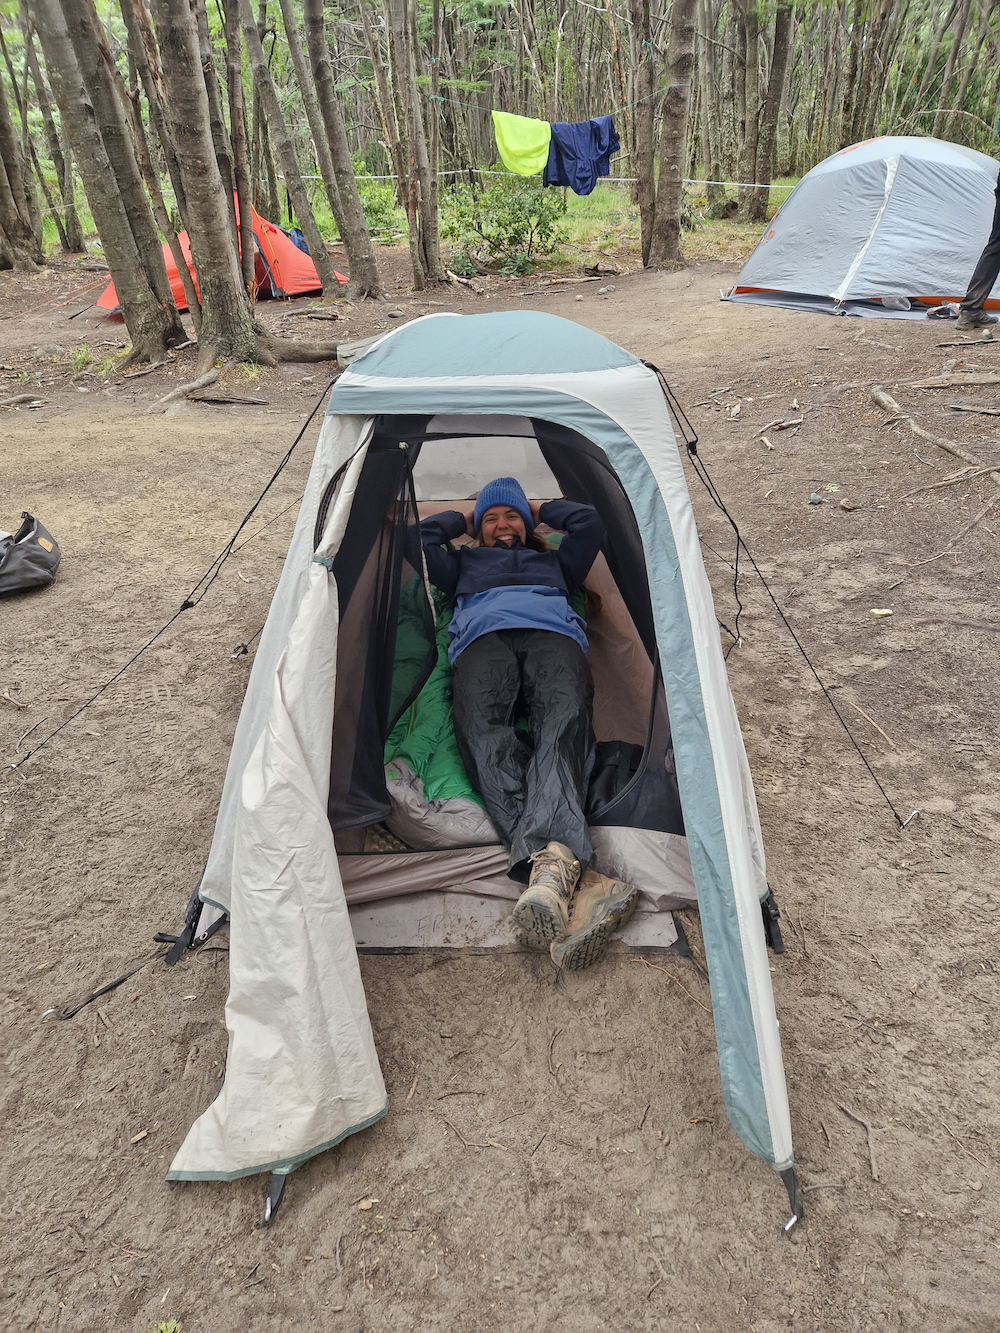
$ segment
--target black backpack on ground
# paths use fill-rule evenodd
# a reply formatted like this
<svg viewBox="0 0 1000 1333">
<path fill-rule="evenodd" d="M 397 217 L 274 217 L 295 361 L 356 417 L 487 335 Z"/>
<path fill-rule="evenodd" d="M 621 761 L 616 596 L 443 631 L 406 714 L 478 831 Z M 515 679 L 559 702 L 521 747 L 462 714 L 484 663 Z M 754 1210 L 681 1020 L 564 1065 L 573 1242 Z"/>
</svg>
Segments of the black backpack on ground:
<svg viewBox="0 0 1000 1333">
<path fill-rule="evenodd" d="M 32 515 L 25 511 L 22 515 L 22 524 L 13 536 L 0 536 L 0 596 L 47 587 L 54 581 L 61 557 L 60 549 L 52 536 Z"/>
</svg>

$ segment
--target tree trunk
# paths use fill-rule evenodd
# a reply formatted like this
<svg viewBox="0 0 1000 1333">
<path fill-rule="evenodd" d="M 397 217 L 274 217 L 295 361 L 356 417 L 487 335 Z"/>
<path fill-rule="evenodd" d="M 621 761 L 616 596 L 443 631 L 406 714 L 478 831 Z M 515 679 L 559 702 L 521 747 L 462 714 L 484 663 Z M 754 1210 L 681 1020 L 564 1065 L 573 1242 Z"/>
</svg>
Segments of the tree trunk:
<svg viewBox="0 0 1000 1333">
<path fill-rule="evenodd" d="M 303 11 L 311 72 L 322 117 L 317 142 L 325 142 L 336 178 L 331 201 L 347 255 L 350 274 L 348 295 L 353 298 L 367 296 L 378 299 L 382 294 L 377 265 L 357 186 L 345 125 L 334 83 L 325 31 L 322 0 L 304 0 Z"/>
<path fill-rule="evenodd" d="M 167 98 L 166 109 L 184 180 L 188 209 L 189 240 L 203 309 L 198 373 L 205 371 L 218 354 L 243 361 L 257 360 L 260 342 L 250 300 L 245 288 L 229 219 L 229 207 L 212 137 L 208 99 L 202 68 L 198 36 L 188 0 L 154 0 L 153 6 Z"/>
<path fill-rule="evenodd" d="M 44 259 L 39 241 L 32 224 L 26 198 L 24 168 L 11 119 L 2 77 L 0 77 L 0 225 L 3 229 L 15 269 L 32 272 Z"/>
<path fill-rule="evenodd" d="M 327 250 L 316 223 L 301 177 L 291 141 L 281 111 L 273 81 L 264 53 L 249 0 L 241 0 L 240 8 L 245 44 L 266 119 L 274 137 L 285 184 L 324 291 L 330 296 L 339 290 L 338 282 Z"/>
<path fill-rule="evenodd" d="M 339 190 L 327 135 L 317 98 L 318 92 L 306 62 L 292 0 L 279 0 L 286 37 L 299 90 L 316 154 L 319 171 L 334 219 L 343 238 Z M 303 22 L 309 29 L 308 3 L 303 3 Z M 321 32 L 321 42 L 325 52 L 325 34 Z M 322 21 L 322 3 L 319 16 Z"/>
<path fill-rule="evenodd" d="M 701 0 L 698 15 L 698 66 L 700 86 L 700 99 L 702 154 L 706 178 L 706 201 L 708 217 L 718 217 L 724 211 L 726 200 L 725 187 L 717 183 L 723 179 L 724 168 L 719 148 L 722 130 L 718 115 L 721 100 L 715 85 L 715 55 L 708 36 L 715 31 L 711 22 L 712 16 L 711 0 Z"/>
<path fill-rule="evenodd" d="M 771 62 L 756 169 L 755 180 L 763 187 L 755 190 L 748 215 L 752 221 L 763 221 L 767 213 L 777 125 L 789 52 L 789 42 L 793 13 L 793 0 L 777 0 Z"/>
<path fill-rule="evenodd" d="M 759 67 L 759 16 L 756 4 L 742 0 L 746 7 L 744 12 L 745 50 L 745 81 L 744 88 L 745 110 L 745 128 L 737 165 L 737 176 L 741 184 L 739 191 L 739 212 L 741 217 L 750 219 L 754 193 L 752 183 L 757 180 L 757 173 L 760 115 Z"/>
<path fill-rule="evenodd" d="M 963 0 L 957 28 L 953 33 L 939 95 L 931 133 L 935 137 L 940 137 L 944 127 L 948 100 L 957 59 L 961 50 L 972 9 L 971 0 Z"/>
<path fill-rule="evenodd" d="M 26 54 L 38 105 L 43 121 L 45 136 L 50 158 L 55 168 L 63 207 L 63 226 L 66 250 L 71 253 L 83 253 L 84 245 L 82 229 L 75 204 L 71 162 L 69 154 L 63 152 L 58 131 L 51 113 L 52 99 L 35 53 L 33 32 L 25 17 L 24 29 Z"/>
<path fill-rule="evenodd" d="M 655 155 L 654 132 L 657 99 L 654 94 L 655 78 L 651 25 L 650 0 L 630 0 L 630 16 L 633 27 L 637 33 L 644 56 L 637 72 L 637 85 L 638 103 L 635 116 L 635 152 L 642 260 L 644 266 L 648 264 L 655 211 Z"/>
<path fill-rule="evenodd" d="M 405 72 L 407 61 L 404 26 L 400 6 L 406 0 L 386 0 L 388 18 L 387 35 L 391 75 L 391 89 L 399 146 L 400 171 L 399 180 L 399 195 L 407 217 L 408 237 L 415 290 L 424 290 L 428 276 L 421 244 L 418 210 L 419 185 L 416 174 L 409 101 L 404 91 L 407 82 Z M 359 0 L 363 7 L 366 0 Z"/>
<path fill-rule="evenodd" d="M 696 0 L 673 0 L 665 71 L 667 88 L 663 104 L 663 118 L 659 150 L 659 175 L 649 261 L 650 266 L 674 262 L 680 258 L 679 242 L 683 168 L 686 156 L 686 139 L 694 56 Z"/>
<path fill-rule="evenodd" d="M 80 73 L 97 117 L 108 158 L 113 169 L 138 252 L 150 286 L 163 307 L 172 307 L 173 300 L 165 268 L 160 241 L 125 119 L 124 111 L 108 67 L 113 63 L 92 0 L 61 0 L 65 22 L 75 52 Z M 183 327 L 177 316 L 179 340 L 184 341 Z"/>
<path fill-rule="evenodd" d="M 87 96 L 58 0 L 32 0 L 32 16 L 37 28 L 62 126 L 77 162 L 88 203 L 101 240 L 132 345 L 130 361 L 160 359 L 168 346 L 188 339 L 172 301 L 168 306 L 160 301 L 149 284 L 100 131 L 94 109 Z"/>
<path fill-rule="evenodd" d="M 238 0 L 226 0 L 224 17 L 227 63 L 227 87 L 230 115 L 230 136 L 233 152 L 235 184 L 239 210 L 239 232 L 241 269 L 244 285 L 252 299 L 255 294 L 256 287 L 251 185 L 248 161 L 244 93 L 242 79 L 242 47 Z"/>
<path fill-rule="evenodd" d="M 420 224 L 421 257 L 428 280 L 443 283 L 446 279 L 440 256 L 440 242 L 436 201 L 437 193 L 436 186 L 432 186 L 432 175 L 423 110 L 424 102 L 417 80 L 417 64 L 418 50 L 416 26 L 416 0 L 399 0 L 405 19 L 403 50 L 405 57 L 404 67 L 407 81 L 404 88 L 410 114 L 410 130 L 416 176 L 419 186 L 417 205 Z M 432 169 L 436 182 L 437 163 Z"/>
<path fill-rule="evenodd" d="M 212 138 L 219 167 L 220 176 L 229 206 L 230 220 L 234 240 L 238 238 L 238 229 L 234 194 L 235 184 L 232 159 L 222 108 L 219 84 L 211 43 L 205 4 L 205 0 L 195 0 L 194 6 L 198 35 L 200 57 L 208 101 Z"/>
</svg>

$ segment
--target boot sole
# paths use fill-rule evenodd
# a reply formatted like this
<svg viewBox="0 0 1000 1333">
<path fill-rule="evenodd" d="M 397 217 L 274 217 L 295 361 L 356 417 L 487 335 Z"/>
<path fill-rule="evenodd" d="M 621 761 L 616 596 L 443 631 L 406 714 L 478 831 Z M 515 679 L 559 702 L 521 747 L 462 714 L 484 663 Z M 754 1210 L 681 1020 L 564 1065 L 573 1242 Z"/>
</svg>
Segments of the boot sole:
<svg viewBox="0 0 1000 1333">
<path fill-rule="evenodd" d="M 517 930 L 542 942 L 542 947 L 547 947 L 549 943 L 558 939 L 565 931 L 565 922 L 557 911 L 549 903 L 536 899 L 529 899 L 525 901 L 519 901 L 513 912 L 513 923 Z"/>
<path fill-rule="evenodd" d="M 552 943 L 550 950 L 551 957 L 557 967 L 570 971 L 583 970 L 599 960 L 605 951 L 611 936 L 624 926 L 634 912 L 638 899 L 638 889 L 630 885 L 628 891 L 617 895 L 609 895 L 599 906 L 598 915 L 578 930 Z"/>
</svg>

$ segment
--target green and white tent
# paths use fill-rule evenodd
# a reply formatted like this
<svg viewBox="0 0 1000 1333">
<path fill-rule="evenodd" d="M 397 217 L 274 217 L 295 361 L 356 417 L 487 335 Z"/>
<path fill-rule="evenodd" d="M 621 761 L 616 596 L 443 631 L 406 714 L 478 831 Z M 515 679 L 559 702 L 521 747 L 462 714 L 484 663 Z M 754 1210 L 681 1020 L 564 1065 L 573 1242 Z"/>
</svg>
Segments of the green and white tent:
<svg viewBox="0 0 1000 1333">
<path fill-rule="evenodd" d="M 565 497 L 597 506 L 608 538 L 587 581 L 595 730 L 605 757 L 603 792 L 588 809 L 599 869 L 640 885 L 633 943 L 649 946 L 674 940 L 670 908 L 696 901 L 701 914 L 725 1104 L 734 1129 L 748 1147 L 782 1173 L 796 1216 L 803 1210 L 794 1171 L 788 1104 L 761 906 L 768 893 L 756 802 L 678 447 L 656 372 L 634 356 L 574 323 L 535 311 L 420 318 L 385 336 L 342 374 L 333 388 L 291 545 L 259 645 L 232 749 L 210 857 L 198 891 L 196 943 L 225 912 L 230 922 L 229 1045 L 224 1088 L 189 1132 L 168 1173 L 171 1180 L 227 1180 L 270 1170 L 277 1179 L 386 1114 L 387 1100 L 358 964 L 357 948 L 503 943 L 516 888 L 504 875 L 506 859 L 477 796 L 433 767 L 447 751 L 441 645 L 448 610 L 426 581 L 415 524 L 435 509 L 460 508 L 495 475 L 517 475 L 531 498 Z M 414 745 L 429 716 L 438 730 Z"/>
</svg>

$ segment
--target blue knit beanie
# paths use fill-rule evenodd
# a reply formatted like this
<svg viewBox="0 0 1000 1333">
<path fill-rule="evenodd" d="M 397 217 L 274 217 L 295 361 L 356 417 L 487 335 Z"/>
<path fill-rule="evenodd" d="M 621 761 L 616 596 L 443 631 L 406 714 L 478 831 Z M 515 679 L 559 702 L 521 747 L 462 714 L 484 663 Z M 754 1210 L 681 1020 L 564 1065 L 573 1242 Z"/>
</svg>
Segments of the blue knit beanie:
<svg viewBox="0 0 1000 1333">
<path fill-rule="evenodd" d="M 526 533 L 534 530 L 534 521 L 526 495 L 519 482 L 511 477 L 501 477 L 491 481 L 479 491 L 474 510 L 474 530 L 478 533 L 483 515 L 490 508 L 500 505 L 516 510 L 525 522 Z"/>
</svg>

